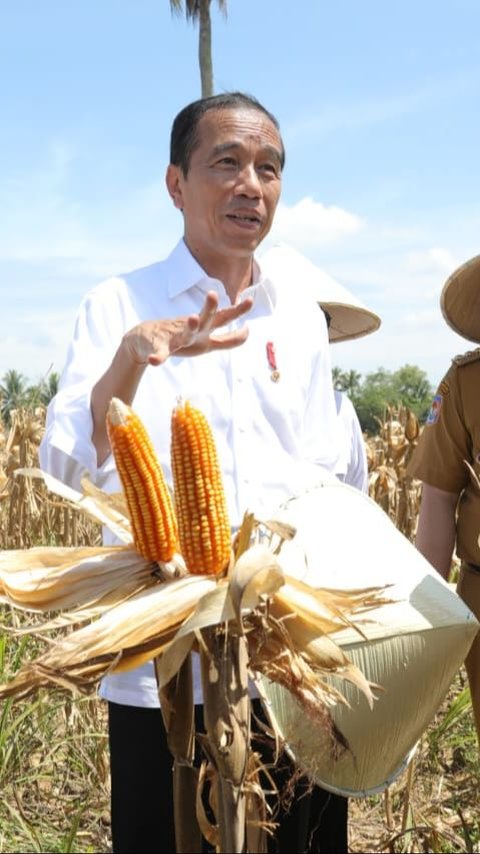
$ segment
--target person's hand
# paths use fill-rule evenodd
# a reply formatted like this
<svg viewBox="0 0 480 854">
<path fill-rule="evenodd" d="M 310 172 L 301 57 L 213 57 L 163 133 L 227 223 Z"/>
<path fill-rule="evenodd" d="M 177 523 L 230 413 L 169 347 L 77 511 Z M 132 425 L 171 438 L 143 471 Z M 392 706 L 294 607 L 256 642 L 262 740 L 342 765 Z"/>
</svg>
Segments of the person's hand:
<svg viewBox="0 0 480 854">
<path fill-rule="evenodd" d="M 254 304 L 252 298 L 247 297 L 236 305 L 225 309 L 218 309 L 218 295 L 213 291 L 208 291 L 201 313 L 173 319 L 146 321 L 136 326 L 125 334 L 122 343 L 132 361 L 139 365 L 159 365 L 165 362 L 170 355 L 193 356 L 213 351 L 236 347 L 244 343 L 248 335 L 248 329 L 245 325 L 231 332 L 215 333 L 218 329 L 246 314 Z"/>
</svg>

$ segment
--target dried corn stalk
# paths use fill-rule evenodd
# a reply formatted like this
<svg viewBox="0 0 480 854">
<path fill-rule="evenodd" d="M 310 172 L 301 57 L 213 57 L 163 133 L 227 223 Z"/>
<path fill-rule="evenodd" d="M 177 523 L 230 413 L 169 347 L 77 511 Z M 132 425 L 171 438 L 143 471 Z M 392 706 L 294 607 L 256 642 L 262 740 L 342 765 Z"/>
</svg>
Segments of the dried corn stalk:
<svg viewBox="0 0 480 854">
<path fill-rule="evenodd" d="M 412 411 L 404 406 L 396 407 L 390 406 L 386 410 L 384 421 L 379 423 L 380 429 L 378 435 L 367 439 L 366 444 L 369 474 L 369 494 L 386 512 L 399 530 L 413 542 L 415 538 L 421 495 L 421 482 L 407 475 L 407 466 L 417 444 L 421 430 L 418 420 Z"/>
<path fill-rule="evenodd" d="M 17 409 L 11 413 L 11 423 L 8 429 L 0 424 L 0 549 L 27 548 L 42 543 L 55 543 L 61 546 L 100 545 L 101 527 L 64 499 L 57 496 L 53 497 L 42 481 L 28 477 L 19 478 L 15 476 L 18 468 L 36 468 L 38 464 L 38 447 L 44 431 L 45 410 L 42 406 L 34 409 Z"/>
</svg>

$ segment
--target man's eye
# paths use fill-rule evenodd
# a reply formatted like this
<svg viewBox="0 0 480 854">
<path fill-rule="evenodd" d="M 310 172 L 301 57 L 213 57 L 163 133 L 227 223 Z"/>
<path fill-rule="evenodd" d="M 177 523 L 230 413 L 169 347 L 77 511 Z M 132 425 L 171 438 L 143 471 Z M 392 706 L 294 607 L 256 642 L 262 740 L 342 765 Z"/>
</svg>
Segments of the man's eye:
<svg viewBox="0 0 480 854">
<path fill-rule="evenodd" d="M 263 163 L 265 164 L 261 164 L 259 168 L 262 172 L 266 172 L 271 174 L 273 175 L 277 175 L 278 173 L 278 169 L 276 165 L 272 163 Z"/>
<path fill-rule="evenodd" d="M 235 166 L 236 162 L 234 158 L 232 157 L 222 157 L 218 162 L 220 165 Z"/>
</svg>

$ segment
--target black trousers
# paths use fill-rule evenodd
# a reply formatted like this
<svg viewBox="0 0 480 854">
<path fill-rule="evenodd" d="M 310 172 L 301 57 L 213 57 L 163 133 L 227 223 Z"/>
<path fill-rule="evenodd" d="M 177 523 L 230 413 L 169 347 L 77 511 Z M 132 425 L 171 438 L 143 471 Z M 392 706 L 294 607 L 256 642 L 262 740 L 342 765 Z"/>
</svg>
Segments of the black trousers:
<svg viewBox="0 0 480 854">
<path fill-rule="evenodd" d="M 175 847 L 172 782 L 172 758 L 168 749 L 162 715 L 159 709 L 142 708 L 109 703 L 109 740 L 110 750 L 112 842 L 114 854 L 173 854 Z M 317 786 L 311 787 L 305 777 L 297 783 L 288 809 L 282 809 L 278 817 L 279 825 L 273 837 L 268 839 L 268 851 L 272 854 L 315 852 L 322 854 L 346 854 L 348 847 L 347 829 L 348 799 L 327 792 Z M 272 775 L 280 791 L 292 779 L 295 769 L 288 757 L 284 756 Z M 203 731 L 202 706 L 195 706 L 197 731 Z M 253 700 L 254 710 L 257 717 L 264 717 L 259 701 Z M 203 852 L 213 851 L 205 841 Z"/>
</svg>

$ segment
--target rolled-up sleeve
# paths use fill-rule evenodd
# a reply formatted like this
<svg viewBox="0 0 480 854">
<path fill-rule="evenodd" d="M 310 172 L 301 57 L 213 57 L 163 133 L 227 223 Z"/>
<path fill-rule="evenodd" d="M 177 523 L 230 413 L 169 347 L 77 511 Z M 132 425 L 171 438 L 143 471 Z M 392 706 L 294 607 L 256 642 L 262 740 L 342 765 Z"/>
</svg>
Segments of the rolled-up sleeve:
<svg viewBox="0 0 480 854">
<path fill-rule="evenodd" d="M 67 353 L 66 363 L 60 379 L 59 391 L 48 406 L 45 431 L 39 450 L 39 461 L 42 469 L 75 488 L 79 489 L 81 477 L 88 473 L 92 480 L 101 486 L 110 472 L 114 470 L 114 462 L 111 456 L 98 469 L 96 450 L 92 440 L 93 425 L 90 402 L 92 388 L 108 367 L 117 348 L 124 330 L 115 315 L 115 301 L 111 304 L 108 313 L 101 299 L 93 300 L 88 296 L 81 304 L 75 324 L 74 331 Z"/>
</svg>

